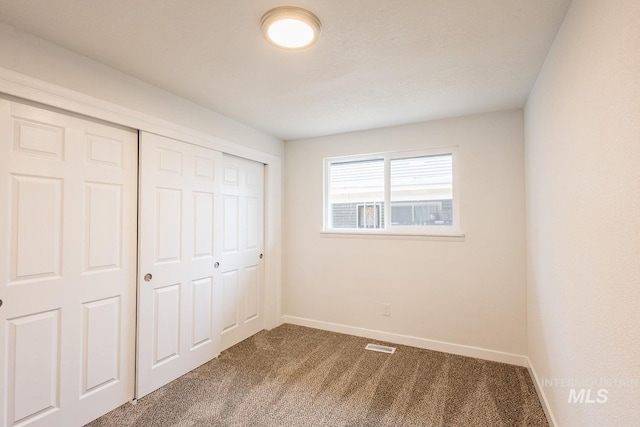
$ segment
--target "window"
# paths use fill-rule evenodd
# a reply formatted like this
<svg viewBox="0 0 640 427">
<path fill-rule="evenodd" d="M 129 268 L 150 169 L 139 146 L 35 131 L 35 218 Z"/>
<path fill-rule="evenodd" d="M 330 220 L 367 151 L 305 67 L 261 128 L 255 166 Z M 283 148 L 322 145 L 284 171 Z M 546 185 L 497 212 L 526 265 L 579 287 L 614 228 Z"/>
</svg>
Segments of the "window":
<svg viewBox="0 0 640 427">
<path fill-rule="evenodd" d="M 325 231 L 346 231 L 409 234 L 443 234 L 459 232 L 454 173 L 455 149 L 433 151 L 388 153 L 376 155 L 366 155 L 355 157 L 325 159 Z"/>
<path fill-rule="evenodd" d="M 453 174 L 452 153 L 436 155 L 394 159 L 390 159 L 390 189 L 391 211 L 391 225 L 410 226 L 453 226 Z"/>
<path fill-rule="evenodd" d="M 385 164 L 383 159 L 369 159 L 365 160 L 345 161 L 329 163 L 331 205 L 331 228 L 342 229 L 379 229 L 384 227 L 384 221 L 382 221 L 385 189 L 384 170 Z"/>
</svg>

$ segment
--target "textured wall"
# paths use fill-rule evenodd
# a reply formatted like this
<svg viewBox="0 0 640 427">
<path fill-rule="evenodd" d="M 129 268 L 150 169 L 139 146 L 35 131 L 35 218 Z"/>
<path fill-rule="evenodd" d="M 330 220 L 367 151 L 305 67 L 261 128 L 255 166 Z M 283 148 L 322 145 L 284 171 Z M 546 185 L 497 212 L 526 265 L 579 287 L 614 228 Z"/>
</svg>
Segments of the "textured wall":
<svg viewBox="0 0 640 427">
<path fill-rule="evenodd" d="M 640 2 L 620 0 L 581 0 L 573 2 L 526 107 L 525 120 L 526 146 L 528 312 L 529 355 L 538 376 L 547 379 L 608 380 L 639 381 L 640 377 L 640 27 Z M 640 419 L 640 387 L 597 386 L 592 387 L 592 399 L 600 388 L 608 389 L 607 403 L 568 403 L 571 387 L 547 386 L 544 390 L 559 426 L 637 426 Z"/>
<path fill-rule="evenodd" d="M 283 314 L 314 320 L 478 347 L 521 355 L 526 353 L 526 320 L 525 305 L 523 119 L 521 109 L 504 112 L 474 116 L 290 142 L 285 144 L 285 287 L 283 301 Z M 321 234 L 323 213 L 323 157 L 452 145 L 458 145 L 461 204 L 461 224 L 467 238 L 462 242 L 438 241 L 425 239 L 330 237 Z M 382 303 L 391 303 L 391 317 L 382 317 Z"/>
</svg>

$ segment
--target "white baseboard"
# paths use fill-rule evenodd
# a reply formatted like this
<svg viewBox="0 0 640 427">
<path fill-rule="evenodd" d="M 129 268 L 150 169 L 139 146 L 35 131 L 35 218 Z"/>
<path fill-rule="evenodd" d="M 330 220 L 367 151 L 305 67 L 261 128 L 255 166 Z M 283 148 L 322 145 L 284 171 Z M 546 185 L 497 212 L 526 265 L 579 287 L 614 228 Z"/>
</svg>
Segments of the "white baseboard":
<svg viewBox="0 0 640 427">
<path fill-rule="evenodd" d="M 339 324 L 291 316 L 284 315 L 280 318 L 282 323 L 286 323 L 334 332 L 341 333 L 378 340 L 393 343 L 442 352 L 520 366 L 530 368 L 528 358 L 524 356 L 470 346 L 463 345 L 398 334 Z"/>
<path fill-rule="evenodd" d="M 527 356 L 527 366 L 531 376 L 537 393 L 543 409 L 549 423 L 550 427 L 558 427 L 558 424 L 554 416 L 543 388 L 540 386 L 541 382 L 530 359 Z"/>
</svg>

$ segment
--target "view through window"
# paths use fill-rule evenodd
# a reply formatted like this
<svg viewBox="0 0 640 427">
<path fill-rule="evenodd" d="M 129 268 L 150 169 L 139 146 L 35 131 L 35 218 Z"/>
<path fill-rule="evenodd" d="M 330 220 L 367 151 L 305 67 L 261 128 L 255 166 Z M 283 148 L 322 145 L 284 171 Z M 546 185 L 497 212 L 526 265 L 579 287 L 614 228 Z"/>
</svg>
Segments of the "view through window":
<svg viewBox="0 0 640 427">
<path fill-rule="evenodd" d="M 451 227 L 455 225 L 454 205 L 453 152 L 436 153 L 403 157 L 401 153 L 392 153 L 375 157 L 369 157 L 327 160 L 326 177 L 325 213 L 326 229 L 345 230 L 392 230 Z"/>
</svg>

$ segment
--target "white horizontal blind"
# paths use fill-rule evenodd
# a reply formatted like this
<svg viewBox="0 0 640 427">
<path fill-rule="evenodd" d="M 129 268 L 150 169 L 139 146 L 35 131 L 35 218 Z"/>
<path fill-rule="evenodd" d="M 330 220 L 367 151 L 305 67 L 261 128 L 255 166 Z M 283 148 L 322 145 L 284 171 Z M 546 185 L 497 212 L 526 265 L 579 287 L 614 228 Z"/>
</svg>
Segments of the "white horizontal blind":
<svg viewBox="0 0 640 427">
<path fill-rule="evenodd" d="M 329 169 L 328 190 L 329 222 L 330 228 L 341 229 L 375 229 L 384 228 L 384 190 L 385 186 L 384 167 L 384 159 L 372 159 L 368 160 L 337 162 L 330 163 Z"/>
<path fill-rule="evenodd" d="M 453 221 L 453 169 L 452 154 L 393 159 L 390 160 L 390 189 L 391 211 L 391 226 L 451 226 Z"/>
</svg>

